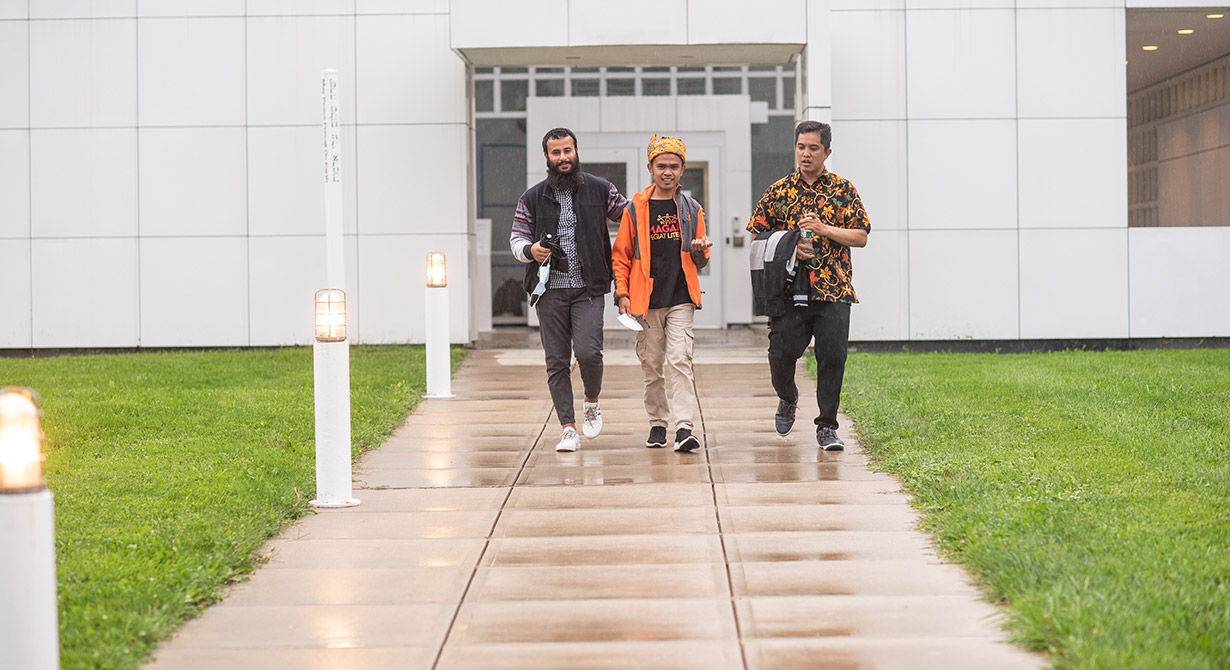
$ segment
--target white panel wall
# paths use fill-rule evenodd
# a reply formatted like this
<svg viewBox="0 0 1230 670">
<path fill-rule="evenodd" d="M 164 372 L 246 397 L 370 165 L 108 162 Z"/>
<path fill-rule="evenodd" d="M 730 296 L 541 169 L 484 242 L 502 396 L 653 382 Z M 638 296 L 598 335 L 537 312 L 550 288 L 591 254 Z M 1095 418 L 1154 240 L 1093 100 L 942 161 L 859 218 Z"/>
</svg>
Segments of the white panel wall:
<svg viewBox="0 0 1230 670">
<path fill-rule="evenodd" d="M 34 128 L 68 127 L 72 128 L 134 126 L 137 118 L 136 73 L 136 19 L 108 19 L 104 20 L 34 21 L 29 22 L 30 50 L 30 122 Z"/>
<path fill-rule="evenodd" d="M 34 237 L 60 237 L 73 238 L 135 236 L 137 229 L 137 132 L 135 128 L 97 129 L 49 129 L 32 131 L 30 141 L 30 176 L 32 233 Z"/>
<path fill-rule="evenodd" d="M 1021 230 L 1020 235 L 1020 336 L 1024 339 L 1078 338 L 1128 338 L 1128 294 L 1127 231 L 1121 228 L 1113 230 Z"/>
<path fill-rule="evenodd" d="M 854 273 L 854 285 L 860 302 L 851 308 L 850 340 L 909 340 L 910 277 L 909 272 L 909 237 L 907 231 L 878 229 L 873 228 L 867 247 L 851 249 L 851 261 Z"/>
<path fill-rule="evenodd" d="M 1230 227 L 1210 228 L 1134 228 L 1128 230 L 1130 286 L 1130 333 L 1132 337 L 1225 337 L 1230 331 L 1230 291 L 1224 290 L 1230 283 Z"/>
<path fill-rule="evenodd" d="M 237 236 L 200 238 L 186 237 L 141 239 L 140 244 L 140 265 L 141 345 L 146 346 L 243 346 L 249 344 L 248 311 L 247 240 Z M 180 314 L 180 319 L 166 319 L 167 314 Z"/>
<path fill-rule="evenodd" d="M 316 125 L 320 123 L 320 72 L 327 68 L 337 69 L 342 103 L 341 113 L 343 124 L 353 123 L 356 117 L 355 20 L 353 16 L 275 16 L 250 18 L 247 22 L 248 40 L 247 65 L 247 105 L 248 123 L 255 125 Z"/>
<path fill-rule="evenodd" d="M 910 229 L 964 229 L 1017 228 L 1017 191 L 1016 122 L 1011 120 L 972 120 L 911 120 L 908 125 L 908 212 Z"/>
<path fill-rule="evenodd" d="M 1127 127 L 1125 118 L 1103 119 L 1023 119 L 1018 122 L 1020 213 L 1021 228 L 1125 228 L 1127 220 L 1127 159 L 1125 142 Z"/>
<path fill-rule="evenodd" d="M 0 26 L 0 65 L 0 91 L 4 91 L 7 98 L 0 107 L 0 128 L 25 128 L 29 126 L 29 22 L 1 21 Z"/>
<path fill-rule="evenodd" d="M 466 154 L 456 148 L 465 146 L 466 127 L 460 124 L 446 125 L 360 126 L 358 144 L 359 170 L 363 183 L 358 195 L 359 208 L 363 217 L 361 231 L 365 234 L 405 234 L 431 231 L 465 233 L 468 225 L 465 203 L 467 198 Z M 412 184 L 431 184 L 430 191 L 407 187 Z"/>
<path fill-rule="evenodd" d="M 360 123 L 431 123 L 454 124 L 464 122 L 467 116 L 465 67 L 460 58 L 451 51 L 448 39 L 449 17 L 441 15 L 408 15 L 404 16 L 365 16 L 357 18 L 356 35 L 360 67 L 357 84 L 359 92 L 358 117 Z"/>
<path fill-rule="evenodd" d="M 618 3 L 605 0 L 570 0 L 568 4 L 567 25 L 570 44 L 686 44 L 689 28 L 688 0 L 622 0 Z"/>
<path fill-rule="evenodd" d="M 197 128 L 142 128 L 139 132 L 139 216 L 141 236 L 239 236 L 247 234 L 247 171 L 245 131 L 242 127 L 201 127 Z"/>
<path fill-rule="evenodd" d="M 1018 251 L 1016 230 L 975 230 L 971 231 L 910 231 L 909 236 L 910 317 L 911 339 L 932 340 L 988 339 L 1018 339 Z"/>
<path fill-rule="evenodd" d="M 31 346 L 31 265 L 30 250 L 31 242 L 27 239 L 0 239 L 0 286 L 4 286 L 6 290 L 0 292 L 0 314 L 5 315 L 0 321 L 0 348 L 27 348 Z"/>
<path fill-rule="evenodd" d="M 199 18 L 190 20 L 151 18 L 138 21 L 138 71 L 140 123 L 144 126 L 241 125 L 245 120 L 244 97 L 244 20 L 240 18 Z"/>
<path fill-rule="evenodd" d="M 1006 9 L 974 10 L 954 10 L 906 11 L 906 50 L 908 63 L 907 100 L 910 119 L 965 119 L 1012 118 L 1016 116 L 1015 67 L 1015 12 Z M 924 3 L 906 2 L 909 7 Z"/>
<path fill-rule="evenodd" d="M 447 264 L 451 342 L 468 340 L 468 326 L 466 320 L 457 318 L 459 313 L 469 313 L 469 290 L 466 284 L 469 235 L 457 234 L 367 235 L 360 237 L 360 256 L 364 259 L 359 278 L 365 308 L 361 322 L 365 343 L 398 343 L 407 341 L 406 333 L 414 332 L 425 317 L 425 290 L 426 258 L 428 253 L 439 251 L 445 254 Z"/>
<path fill-rule="evenodd" d="M 360 340 L 359 234 L 416 235 L 426 226 L 467 234 L 467 94 L 464 64 L 448 45 L 448 0 L 62 0 L 33 3 L 0 2 L 0 21 L 0 86 L 8 96 L 0 112 L 0 280 L 15 291 L 5 297 L 0 347 L 99 347 L 305 344 L 311 341 L 311 295 L 323 285 L 324 231 L 320 119 L 320 69 L 337 67 L 342 90 L 344 219 L 352 339 Z M 466 257 L 454 255 L 454 291 L 468 296 Z M 360 182 L 359 132 L 367 133 L 370 180 Z M 468 333 L 469 311 L 458 308 L 452 329 L 460 341 Z M 422 341 L 420 314 L 395 339 Z M 359 225 L 360 192 L 370 215 L 368 229 Z M 404 272 L 405 257 L 386 259 Z M 422 283 L 421 271 L 403 281 Z M 29 4 L 36 20 L 25 21 Z"/>
<path fill-rule="evenodd" d="M 833 151 L 826 166 L 830 164 L 833 172 L 847 178 L 857 188 L 871 222 L 873 232 L 904 229 L 907 225 L 907 164 L 906 121 L 872 121 L 835 121 Z"/>
<path fill-rule="evenodd" d="M 40 348 L 106 347 L 132 347 L 139 342 L 138 257 L 137 240 L 131 237 L 114 239 L 36 239 L 32 241 L 31 266 L 32 324 L 32 346 Z"/>
<path fill-rule="evenodd" d="M 30 230 L 29 131 L 25 130 L 0 130 L 0 156 L 5 157 L 0 162 L 0 239 L 11 238 L 28 238 Z"/>
<path fill-rule="evenodd" d="M 251 127 L 247 129 L 248 205 L 248 230 L 251 235 L 323 235 L 325 230 L 324 197 L 319 143 L 321 134 L 320 126 Z M 343 221 L 345 233 L 357 232 L 357 201 L 358 175 L 355 169 L 357 150 L 355 127 L 342 127 Z"/>
<path fill-rule="evenodd" d="M 865 120 L 906 119 L 905 11 L 834 11 L 832 15 L 832 53 L 840 56 L 832 72 L 833 118 L 838 122 L 849 119 Z"/>
<path fill-rule="evenodd" d="M 776 43 L 805 43 L 808 39 L 806 22 L 810 13 L 820 8 L 826 9 L 827 2 L 800 0 L 762 0 L 752 3 L 741 0 L 689 0 L 687 20 L 688 42 L 692 44 L 747 43 L 755 44 Z"/>
</svg>

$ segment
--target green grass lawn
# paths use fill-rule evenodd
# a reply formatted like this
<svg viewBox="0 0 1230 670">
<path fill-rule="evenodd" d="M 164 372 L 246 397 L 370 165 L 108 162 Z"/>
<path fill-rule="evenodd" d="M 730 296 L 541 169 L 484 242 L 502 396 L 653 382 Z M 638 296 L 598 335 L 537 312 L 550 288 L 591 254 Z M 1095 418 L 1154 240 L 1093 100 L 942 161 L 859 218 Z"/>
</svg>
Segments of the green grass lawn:
<svg viewBox="0 0 1230 670">
<path fill-rule="evenodd" d="M 879 467 L 900 477 L 911 492 L 942 554 L 968 568 L 988 589 L 993 600 L 1007 604 L 1014 639 L 1030 649 L 1048 652 L 1057 668 L 1225 669 L 1230 666 L 1230 350 L 1071 352 L 1036 354 L 859 354 L 849 358 L 842 405 Z"/>
<path fill-rule="evenodd" d="M 0 385 L 26 385 L 41 394 L 49 455 L 45 468 L 50 490 L 54 491 L 62 666 L 66 668 L 135 668 L 155 643 L 222 595 L 226 585 L 257 565 L 262 544 L 304 512 L 315 491 L 312 348 L 266 350 L 136 354 L 0 360 Z M 416 405 L 425 388 L 424 348 L 420 346 L 352 347 L 351 362 L 353 453 L 376 447 Z M 465 354 L 455 349 L 454 364 Z"/>
</svg>

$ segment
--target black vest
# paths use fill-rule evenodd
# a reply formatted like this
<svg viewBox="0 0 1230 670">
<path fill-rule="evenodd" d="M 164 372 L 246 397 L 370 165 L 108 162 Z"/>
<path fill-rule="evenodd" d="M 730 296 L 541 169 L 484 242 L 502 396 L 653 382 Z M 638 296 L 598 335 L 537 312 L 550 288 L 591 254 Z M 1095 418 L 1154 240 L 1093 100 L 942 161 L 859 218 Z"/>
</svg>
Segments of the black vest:
<svg viewBox="0 0 1230 670">
<path fill-rule="evenodd" d="M 607 180 L 583 172 L 583 183 L 573 195 L 573 210 L 577 218 L 575 238 L 578 258 L 572 260 L 580 263 L 583 280 L 591 296 L 602 296 L 610 291 L 613 278 L 610 235 L 607 226 L 607 208 L 611 185 Z M 541 240 L 545 233 L 558 234 L 560 206 L 552 190 L 544 179 L 520 196 L 533 219 L 531 237 L 534 241 Z M 526 263 L 524 286 L 526 293 L 531 293 L 538 283 L 538 262 Z"/>
</svg>

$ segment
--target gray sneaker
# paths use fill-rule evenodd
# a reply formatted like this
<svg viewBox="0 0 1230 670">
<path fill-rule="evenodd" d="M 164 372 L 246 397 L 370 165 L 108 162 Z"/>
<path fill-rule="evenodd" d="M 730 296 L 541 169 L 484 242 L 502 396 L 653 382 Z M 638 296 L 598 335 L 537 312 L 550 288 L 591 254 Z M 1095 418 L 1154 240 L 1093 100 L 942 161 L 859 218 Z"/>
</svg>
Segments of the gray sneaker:
<svg viewBox="0 0 1230 670">
<path fill-rule="evenodd" d="M 844 443 L 838 436 L 835 429 L 825 426 L 818 426 L 816 434 L 818 445 L 826 451 L 840 451 L 844 450 Z"/>
<path fill-rule="evenodd" d="M 789 434 L 794 423 L 797 407 L 797 402 L 792 402 L 784 400 L 779 400 L 779 405 L 775 417 L 775 429 L 778 434 L 784 436 Z"/>
</svg>

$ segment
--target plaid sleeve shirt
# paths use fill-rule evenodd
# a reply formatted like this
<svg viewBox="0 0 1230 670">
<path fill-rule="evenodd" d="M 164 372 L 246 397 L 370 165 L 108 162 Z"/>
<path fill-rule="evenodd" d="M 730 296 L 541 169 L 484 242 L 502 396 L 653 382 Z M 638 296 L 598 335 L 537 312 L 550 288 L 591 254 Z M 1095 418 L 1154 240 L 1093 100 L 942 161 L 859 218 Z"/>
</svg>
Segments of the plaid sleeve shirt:
<svg viewBox="0 0 1230 670">
<path fill-rule="evenodd" d="M 794 230 L 800 218 L 807 212 L 816 212 L 824 223 L 841 228 L 871 230 L 870 222 L 856 188 L 846 179 L 825 170 L 815 184 L 807 184 L 797 168 L 793 173 L 775 182 L 767 189 L 755 208 L 746 229 L 754 234 L 775 230 Z M 819 267 L 810 270 L 810 299 L 814 301 L 853 303 L 858 302 L 853 286 L 853 276 L 849 247 L 817 236 Z"/>
</svg>

